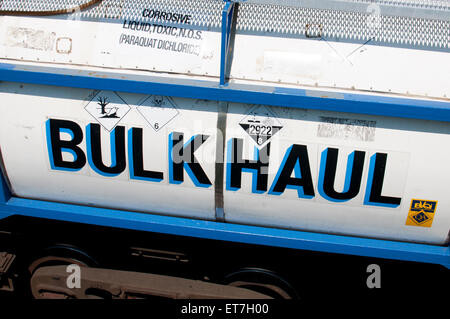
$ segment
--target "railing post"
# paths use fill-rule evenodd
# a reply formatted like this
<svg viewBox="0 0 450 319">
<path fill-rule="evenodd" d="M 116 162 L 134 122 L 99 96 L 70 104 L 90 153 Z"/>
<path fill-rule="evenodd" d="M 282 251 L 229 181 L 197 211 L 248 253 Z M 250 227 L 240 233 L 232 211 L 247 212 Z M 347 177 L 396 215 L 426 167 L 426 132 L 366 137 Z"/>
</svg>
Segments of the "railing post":
<svg viewBox="0 0 450 319">
<path fill-rule="evenodd" d="M 232 48 L 231 49 L 230 41 L 232 28 L 234 21 L 233 22 L 234 11 L 236 4 L 229 0 L 225 0 L 225 5 L 222 12 L 221 44 L 220 81 L 220 85 L 224 85 L 227 80 L 227 72 L 230 61 L 229 60 L 229 54 Z"/>
</svg>

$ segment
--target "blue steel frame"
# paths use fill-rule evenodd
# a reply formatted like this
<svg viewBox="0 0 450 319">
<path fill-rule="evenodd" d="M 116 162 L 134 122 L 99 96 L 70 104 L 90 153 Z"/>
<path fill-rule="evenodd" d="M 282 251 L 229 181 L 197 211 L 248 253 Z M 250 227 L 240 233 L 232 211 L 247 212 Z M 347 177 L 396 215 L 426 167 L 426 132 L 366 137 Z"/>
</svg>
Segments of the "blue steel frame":
<svg viewBox="0 0 450 319">
<path fill-rule="evenodd" d="M 80 88 L 117 91 L 133 93 L 154 94 L 188 98 L 278 106 L 364 114 L 438 121 L 450 122 L 450 101 L 424 100 L 398 97 L 376 96 L 367 94 L 339 93 L 313 90 L 227 83 L 223 85 L 215 81 L 192 80 L 179 80 L 148 76 L 131 75 L 108 72 L 99 72 L 27 65 L 28 66 L 0 63 L 0 81 L 6 81 Z"/>
<path fill-rule="evenodd" d="M 28 66 L 0 63 L 0 81 L 5 81 L 124 92 L 166 95 L 189 98 L 312 109 L 430 120 L 450 122 L 450 102 L 423 100 L 345 93 L 336 93 L 263 86 L 239 85 L 226 82 L 226 72 L 229 61 L 230 43 L 230 33 L 232 29 L 234 4 L 226 0 L 222 15 L 222 38 L 220 75 L 219 82 L 192 80 L 176 80 L 147 76 L 127 75 L 108 72 L 95 72 L 34 66 Z M 12 195 L 2 173 L 0 173 L 0 219 L 15 215 L 34 217 L 143 231 L 279 247 L 410 261 L 440 264 L 450 269 L 450 247 L 354 237 L 233 224 L 115 210 L 19 198 Z"/>
<path fill-rule="evenodd" d="M 207 221 L 176 217 L 163 216 L 119 210 L 115 210 L 74 205 L 19 198 L 12 196 L 6 187 L 3 176 L 1 176 L 0 191 L 0 219 L 15 215 L 33 217 L 127 229 L 201 238 L 288 248 L 354 255 L 438 264 L 450 268 L 450 247 L 437 246 L 363 238 L 287 230 Z"/>
<path fill-rule="evenodd" d="M 230 45 L 231 32 L 233 23 L 233 16 L 235 4 L 236 3 L 232 2 L 226 1 L 222 13 L 222 22 L 221 45 L 221 54 L 220 77 L 220 84 L 223 85 L 226 83 L 226 75 L 228 67 L 230 50 L 232 49 Z"/>
</svg>

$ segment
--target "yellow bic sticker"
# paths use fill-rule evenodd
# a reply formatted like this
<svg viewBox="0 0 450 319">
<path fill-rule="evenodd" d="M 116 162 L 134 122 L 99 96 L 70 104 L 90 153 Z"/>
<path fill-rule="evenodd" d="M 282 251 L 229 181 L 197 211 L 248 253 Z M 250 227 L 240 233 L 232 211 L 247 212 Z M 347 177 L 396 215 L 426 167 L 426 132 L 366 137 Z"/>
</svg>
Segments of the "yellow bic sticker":
<svg viewBox="0 0 450 319">
<path fill-rule="evenodd" d="M 406 225 L 412 226 L 431 227 L 436 209 L 437 205 L 437 201 L 424 200 L 416 199 L 412 199 L 411 204 L 406 222 Z"/>
</svg>

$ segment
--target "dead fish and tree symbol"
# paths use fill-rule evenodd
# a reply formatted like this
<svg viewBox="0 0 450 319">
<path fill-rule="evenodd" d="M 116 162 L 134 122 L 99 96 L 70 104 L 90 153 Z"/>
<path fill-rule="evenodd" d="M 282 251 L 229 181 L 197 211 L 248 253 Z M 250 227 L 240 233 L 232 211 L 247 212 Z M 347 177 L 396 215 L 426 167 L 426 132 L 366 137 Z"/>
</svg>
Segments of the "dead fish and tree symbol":
<svg viewBox="0 0 450 319">
<path fill-rule="evenodd" d="M 117 116 L 118 107 L 107 107 L 110 103 L 107 97 L 101 97 L 101 96 L 97 98 L 98 103 L 96 104 L 100 105 L 100 108 L 96 108 L 99 109 L 102 116 L 99 117 L 102 118 L 119 118 L 118 114 Z"/>
</svg>

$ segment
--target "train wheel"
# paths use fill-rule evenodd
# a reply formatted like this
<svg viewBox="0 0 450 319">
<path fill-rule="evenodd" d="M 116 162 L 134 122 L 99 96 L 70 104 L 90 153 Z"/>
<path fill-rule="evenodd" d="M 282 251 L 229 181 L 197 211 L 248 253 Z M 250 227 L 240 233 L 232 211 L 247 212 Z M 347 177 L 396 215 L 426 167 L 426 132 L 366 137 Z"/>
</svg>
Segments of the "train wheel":
<svg viewBox="0 0 450 319">
<path fill-rule="evenodd" d="M 33 286 L 32 278 L 37 269 L 48 266 L 67 265 L 73 264 L 86 267 L 92 267 L 97 265 L 97 262 L 87 254 L 81 250 L 75 247 L 67 245 L 56 245 L 47 248 L 41 253 L 40 257 L 36 258 L 28 267 L 29 279 L 29 287 L 33 297 L 37 299 L 64 299 L 68 296 L 53 292 L 51 290 L 45 291 L 40 291 L 36 293 L 37 290 Z"/>
<path fill-rule="evenodd" d="M 243 268 L 230 274 L 225 277 L 225 283 L 232 286 L 237 287 L 244 288 L 256 291 L 277 299 L 300 299 L 294 288 L 285 280 L 272 271 L 258 268 Z"/>
</svg>

